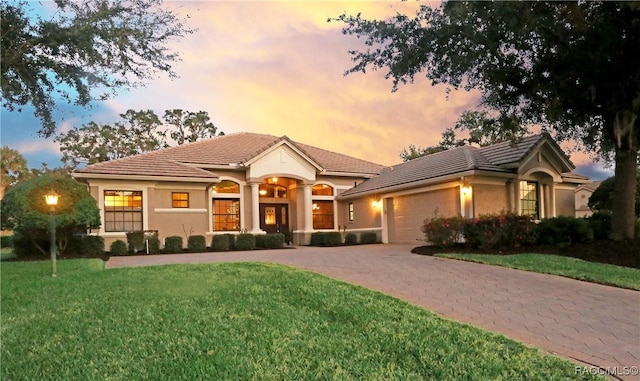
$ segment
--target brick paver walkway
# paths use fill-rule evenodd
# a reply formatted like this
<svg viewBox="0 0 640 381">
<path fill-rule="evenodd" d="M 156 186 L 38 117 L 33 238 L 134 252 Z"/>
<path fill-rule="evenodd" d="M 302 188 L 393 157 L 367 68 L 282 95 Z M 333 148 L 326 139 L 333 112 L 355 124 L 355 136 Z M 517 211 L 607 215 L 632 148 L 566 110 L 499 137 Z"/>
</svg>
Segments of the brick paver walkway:
<svg viewBox="0 0 640 381">
<path fill-rule="evenodd" d="M 298 247 L 296 249 L 222 253 L 209 253 L 123 257 L 111 257 L 107 264 L 107 268 L 185 263 L 260 261 L 287 264 L 313 271 L 395 296 L 450 318 L 496 332 L 550 352 L 609 370 L 622 379 L 635 379 L 640 362 L 640 292 L 593 284 L 559 277 L 479 264 L 410 254 L 411 245 L 367 245 L 350 247 L 324 248 Z"/>
</svg>

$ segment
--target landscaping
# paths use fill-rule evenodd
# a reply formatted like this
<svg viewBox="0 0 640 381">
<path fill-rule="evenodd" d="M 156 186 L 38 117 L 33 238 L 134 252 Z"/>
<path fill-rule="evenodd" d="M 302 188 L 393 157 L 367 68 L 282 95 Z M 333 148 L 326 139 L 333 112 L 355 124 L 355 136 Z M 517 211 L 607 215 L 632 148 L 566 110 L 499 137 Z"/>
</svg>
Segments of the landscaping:
<svg viewBox="0 0 640 381">
<path fill-rule="evenodd" d="M 45 261 L 3 263 L 1 269 L 2 317 L 2 365 L 0 379 L 85 380 L 176 379 L 259 380 L 302 379 L 376 380 L 542 379 L 598 379 L 592 374 L 576 374 L 576 364 L 548 355 L 504 337 L 441 318 L 425 310 L 386 295 L 308 272 L 274 264 L 225 264 L 183 265 L 105 270 L 102 260 L 61 260 L 58 279 L 49 277 L 49 263 Z"/>
</svg>

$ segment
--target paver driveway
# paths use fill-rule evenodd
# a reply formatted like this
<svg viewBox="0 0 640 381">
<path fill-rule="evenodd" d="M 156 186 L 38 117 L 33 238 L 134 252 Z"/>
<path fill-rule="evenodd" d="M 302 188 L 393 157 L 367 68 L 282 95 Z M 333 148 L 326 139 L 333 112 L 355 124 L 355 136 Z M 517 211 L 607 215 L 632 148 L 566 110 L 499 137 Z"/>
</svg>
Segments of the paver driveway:
<svg viewBox="0 0 640 381">
<path fill-rule="evenodd" d="M 241 252 L 111 257 L 107 263 L 107 268 L 185 263 L 260 261 L 287 264 L 313 271 L 395 296 L 455 320 L 475 325 L 551 352 L 608 370 L 621 379 L 637 379 L 637 372 L 640 365 L 640 292 L 593 284 L 560 277 L 473 263 L 410 254 L 411 245 L 366 245 L 359 246 L 328 248 L 299 247 L 289 250 L 272 250 Z M 587 367 L 579 371 L 598 371 Z"/>
</svg>

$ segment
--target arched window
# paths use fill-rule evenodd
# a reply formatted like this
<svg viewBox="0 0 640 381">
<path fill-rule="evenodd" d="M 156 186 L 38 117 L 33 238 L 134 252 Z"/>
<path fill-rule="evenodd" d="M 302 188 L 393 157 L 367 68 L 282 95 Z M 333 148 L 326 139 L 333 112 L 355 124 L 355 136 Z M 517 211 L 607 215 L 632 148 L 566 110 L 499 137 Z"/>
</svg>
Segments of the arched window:
<svg viewBox="0 0 640 381">
<path fill-rule="evenodd" d="M 287 188 L 284 186 L 278 184 L 264 183 L 259 185 L 259 193 L 260 197 L 277 198 L 287 198 Z"/>
<path fill-rule="evenodd" d="M 332 196 L 333 194 L 333 187 L 330 186 L 325 184 L 317 184 L 312 187 L 312 195 L 317 196 Z"/>
<path fill-rule="evenodd" d="M 220 193 L 224 194 L 229 193 L 235 193 L 239 194 L 240 192 L 240 188 L 239 184 L 230 180 L 224 180 L 213 186 L 213 192 L 216 193 Z"/>
</svg>

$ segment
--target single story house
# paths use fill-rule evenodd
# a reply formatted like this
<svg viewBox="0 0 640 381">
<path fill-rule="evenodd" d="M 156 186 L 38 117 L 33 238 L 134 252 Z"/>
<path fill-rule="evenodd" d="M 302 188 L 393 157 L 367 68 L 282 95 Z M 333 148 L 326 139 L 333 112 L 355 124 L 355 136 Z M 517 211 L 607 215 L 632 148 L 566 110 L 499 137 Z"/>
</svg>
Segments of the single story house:
<svg viewBox="0 0 640 381">
<path fill-rule="evenodd" d="M 86 183 L 102 214 L 102 225 L 96 234 L 103 236 L 107 245 L 117 239 L 125 239 L 127 231 L 157 230 L 161 239 L 173 235 L 207 235 L 247 232 L 256 234 L 291 231 L 295 244 L 307 244 L 315 231 L 377 232 L 383 243 L 417 243 L 424 238 L 420 229 L 424 219 L 434 214 L 472 217 L 480 214 L 513 211 L 538 218 L 575 214 L 574 190 L 589 179 L 572 173 L 574 166 L 556 143 L 546 134 L 527 137 L 516 144 L 507 142 L 481 148 L 464 146 L 388 167 L 293 141 L 287 137 L 250 133 L 237 133 L 180 146 L 91 165 L 73 172 L 75 179 Z"/>
<path fill-rule="evenodd" d="M 603 181 L 593 181 L 581 185 L 576 188 L 575 193 L 575 200 L 576 210 L 575 217 L 587 217 L 592 215 L 593 211 L 589 208 L 588 203 L 591 196 L 594 192 L 600 185 Z"/>
</svg>

